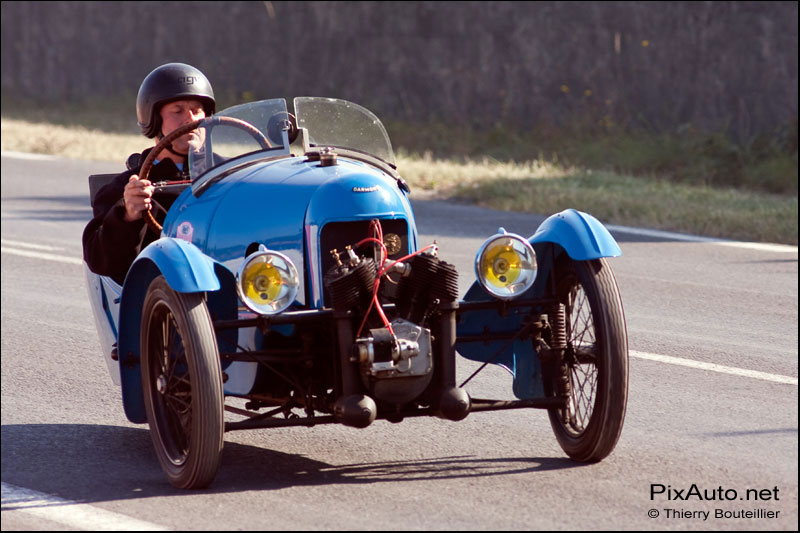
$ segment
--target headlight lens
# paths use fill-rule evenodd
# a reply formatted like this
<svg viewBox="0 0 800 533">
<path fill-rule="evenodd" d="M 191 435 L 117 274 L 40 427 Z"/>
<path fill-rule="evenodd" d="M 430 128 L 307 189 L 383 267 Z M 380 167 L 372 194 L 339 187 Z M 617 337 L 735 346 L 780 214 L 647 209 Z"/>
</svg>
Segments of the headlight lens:
<svg viewBox="0 0 800 533">
<path fill-rule="evenodd" d="M 299 279 L 296 268 L 288 257 L 278 252 L 268 250 L 262 246 L 259 250 L 248 256 L 240 268 L 237 275 L 237 289 L 242 302 L 249 308 L 257 313 L 268 315 L 276 314 L 281 312 L 294 302 L 299 288 Z"/>
<path fill-rule="evenodd" d="M 484 242 L 477 254 L 475 266 L 477 279 L 484 290 L 493 296 L 503 299 L 511 299 L 523 293 L 533 285 L 537 274 L 537 265 L 535 252 L 529 242 L 519 235 L 508 233 L 501 227 L 499 232 Z"/>
</svg>

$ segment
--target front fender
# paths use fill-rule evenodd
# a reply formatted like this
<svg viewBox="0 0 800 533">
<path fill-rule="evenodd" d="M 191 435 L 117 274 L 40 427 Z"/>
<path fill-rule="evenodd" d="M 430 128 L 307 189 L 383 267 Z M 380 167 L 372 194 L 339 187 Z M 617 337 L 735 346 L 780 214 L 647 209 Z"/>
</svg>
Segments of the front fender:
<svg viewBox="0 0 800 533">
<path fill-rule="evenodd" d="M 506 340 L 498 340 L 481 343 L 471 342 L 457 342 L 457 351 L 462 357 L 479 362 L 491 362 L 509 371 L 514 377 L 512 390 L 516 397 L 521 399 L 542 397 L 544 393 L 539 360 L 529 339 L 517 339 L 512 343 L 507 342 L 519 331 L 527 314 L 532 310 L 528 307 L 513 307 L 501 314 L 492 309 L 479 309 L 460 313 L 457 331 L 458 338 L 477 336 L 489 331 L 497 335 L 506 336 Z M 534 299 L 544 294 L 553 264 L 552 260 L 553 254 L 549 250 L 552 242 L 564 249 L 571 259 L 581 261 L 622 255 L 619 246 L 605 227 L 594 216 L 572 209 L 567 209 L 546 219 L 529 239 L 540 259 L 537 281 L 527 294 Z M 466 302 L 492 300 L 476 281 L 464 297 Z"/>
<path fill-rule="evenodd" d="M 603 225 L 594 216 L 572 209 L 567 209 L 548 218 L 540 225 L 536 232 L 529 240 L 532 244 L 540 242 L 552 242 L 561 246 L 572 259 L 579 261 L 597 259 L 603 257 L 616 257 L 621 255 L 621 249 L 613 237 Z"/>
<path fill-rule="evenodd" d="M 129 270 L 124 282 L 120 301 L 118 350 L 123 403 L 127 418 L 134 423 L 146 423 L 146 416 L 142 391 L 140 361 L 140 331 L 142 315 L 142 308 L 148 288 L 153 279 L 159 275 L 163 275 L 170 287 L 177 292 L 197 292 L 216 291 L 220 289 L 219 276 L 223 273 L 214 271 L 225 268 L 206 256 L 194 245 L 178 239 L 164 237 L 152 243 L 141 252 Z"/>
</svg>

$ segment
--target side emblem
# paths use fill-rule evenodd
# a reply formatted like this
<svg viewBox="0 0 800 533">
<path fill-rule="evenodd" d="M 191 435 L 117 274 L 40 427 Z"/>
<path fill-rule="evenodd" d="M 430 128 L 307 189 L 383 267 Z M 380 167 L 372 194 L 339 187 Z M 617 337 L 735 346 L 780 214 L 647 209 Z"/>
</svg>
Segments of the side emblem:
<svg viewBox="0 0 800 533">
<path fill-rule="evenodd" d="M 177 231 L 176 237 L 190 243 L 192 242 L 193 232 L 193 227 L 190 222 L 184 221 L 178 226 Z"/>
</svg>

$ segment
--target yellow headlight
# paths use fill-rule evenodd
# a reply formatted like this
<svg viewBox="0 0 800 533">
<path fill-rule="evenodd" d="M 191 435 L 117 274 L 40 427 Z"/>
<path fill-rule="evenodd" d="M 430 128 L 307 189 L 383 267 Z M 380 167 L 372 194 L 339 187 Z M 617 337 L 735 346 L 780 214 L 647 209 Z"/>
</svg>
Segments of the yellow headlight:
<svg viewBox="0 0 800 533">
<path fill-rule="evenodd" d="M 255 312 L 268 315 L 280 313 L 294 302 L 299 288 L 299 279 L 296 268 L 288 257 L 278 252 L 268 250 L 262 246 L 259 250 L 246 258 L 237 275 L 237 289 L 242 302 L 249 308 Z"/>
<path fill-rule="evenodd" d="M 518 235 L 508 233 L 501 228 L 499 233 L 488 239 L 482 246 L 477 254 L 475 266 L 477 279 L 483 288 L 493 296 L 504 299 L 511 299 L 524 292 L 532 286 L 535 280 L 537 272 L 537 266 L 535 252 L 527 240 Z"/>
</svg>

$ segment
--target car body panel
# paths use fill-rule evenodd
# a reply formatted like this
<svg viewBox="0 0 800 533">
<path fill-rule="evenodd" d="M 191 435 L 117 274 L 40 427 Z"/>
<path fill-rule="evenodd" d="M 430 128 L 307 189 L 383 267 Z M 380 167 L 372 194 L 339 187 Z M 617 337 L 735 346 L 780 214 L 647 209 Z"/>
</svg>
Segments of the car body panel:
<svg viewBox="0 0 800 533">
<path fill-rule="evenodd" d="M 101 276 L 92 272 L 84 262 L 85 278 L 96 327 L 102 350 L 112 381 L 115 385 L 121 385 L 119 364 L 114 355 L 117 345 L 118 331 L 119 306 L 122 287 L 107 276 Z"/>
</svg>

